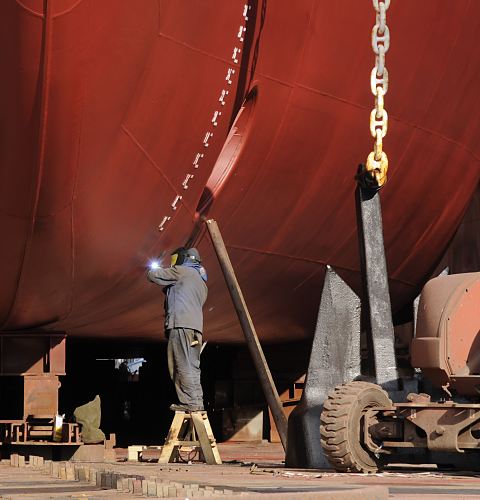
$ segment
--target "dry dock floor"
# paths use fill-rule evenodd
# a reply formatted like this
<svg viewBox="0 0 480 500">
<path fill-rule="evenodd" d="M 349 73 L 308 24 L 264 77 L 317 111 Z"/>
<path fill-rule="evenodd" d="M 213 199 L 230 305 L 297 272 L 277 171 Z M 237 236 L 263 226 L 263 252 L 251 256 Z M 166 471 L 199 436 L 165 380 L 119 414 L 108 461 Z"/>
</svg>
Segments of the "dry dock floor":
<svg viewBox="0 0 480 500">
<path fill-rule="evenodd" d="M 28 463 L 21 467 L 12 467 L 9 461 L 3 460 L 0 465 L 0 499 L 33 498 L 37 499 L 60 498 L 64 499 L 129 498 L 160 496 L 164 498 L 186 498 L 204 496 L 223 499 L 245 497 L 251 500 L 274 498 L 278 500 L 285 499 L 379 500 L 389 498 L 398 499 L 451 500 L 480 498 L 480 474 L 461 472 L 450 473 L 424 469 L 395 469 L 372 475 L 340 474 L 328 471 L 285 469 L 283 465 L 283 451 L 280 445 L 267 443 L 256 444 L 234 443 L 219 444 L 220 451 L 224 464 L 220 466 L 209 466 L 202 464 L 178 464 L 160 465 L 154 462 L 130 462 L 122 461 L 103 463 L 85 462 L 63 465 L 63 474 L 55 464 L 55 474 L 52 474 L 52 463 L 39 464 Z M 119 450 L 118 456 L 120 460 L 126 455 L 126 451 Z M 149 456 L 154 459 L 155 452 L 151 452 Z"/>
</svg>

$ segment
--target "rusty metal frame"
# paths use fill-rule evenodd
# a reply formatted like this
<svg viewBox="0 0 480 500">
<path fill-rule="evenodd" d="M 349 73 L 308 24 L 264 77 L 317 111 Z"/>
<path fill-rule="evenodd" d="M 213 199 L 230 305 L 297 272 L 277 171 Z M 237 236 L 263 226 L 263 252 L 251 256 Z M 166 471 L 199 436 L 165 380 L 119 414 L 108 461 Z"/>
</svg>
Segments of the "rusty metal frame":
<svg viewBox="0 0 480 500">
<path fill-rule="evenodd" d="M 394 453 L 395 448 L 427 449 L 431 452 L 452 453 L 461 453 L 470 449 L 478 449 L 480 445 L 480 404 L 463 404 L 451 402 L 439 403 L 426 402 L 399 403 L 387 408 L 375 408 L 376 417 L 367 413 L 364 441 L 368 448 L 372 451 L 378 452 L 370 442 L 371 435 L 382 440 L 381 452 L 389 450 Z M 478 437 L 473 435 L 472 431 L 478 431 Z"/>
<path fill-rule="evenodd" d="M 52 441 L 53 431 L 54 428 L 52 420 L 37 420 L 28 421 L 8 421 L 6 420 L 0 421 L 0 444 L 23 445 L 79 445 L 83 444 L 81 440 L 81 426 L 76 423 L 64 423 L 62 427 L 62 440 L 59 442 Z"/>
<path fill-rule="evenodd" d="M 0 332 L 0 376 L 22 376 L 24 383 L 23 406 L 23 420 L 0 420 L 0 444 L 31 445 L 81 445 L 81 427 L 75 423 L 64 423 L 62 427 L 62 438 L 60 442 L 53 442 L 54 422 L 55 416 L 58 412 L 58 402 L 59 376 L 66 374 L 65 366 L 66 356 L 66 334 L 61 332 L 31 332 Z"/>
</svg>

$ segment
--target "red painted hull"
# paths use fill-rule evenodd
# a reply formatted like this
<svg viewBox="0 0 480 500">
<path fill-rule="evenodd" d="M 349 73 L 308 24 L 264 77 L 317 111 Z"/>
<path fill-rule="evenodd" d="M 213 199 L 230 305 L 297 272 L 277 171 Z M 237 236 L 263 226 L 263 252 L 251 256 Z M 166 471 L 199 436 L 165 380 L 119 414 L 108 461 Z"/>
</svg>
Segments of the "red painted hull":
<svg viewBox="0 0 480 500">
<path fill-rule="evenodd" d="M 373 57 L 368 36 L 374 20 L 371 0 L 320 0 L 251 2 L 246 33 L 237 36 L 244 22 L 244 1 L 212 1 L 143 0 L 134 6 L 132 0 L 21 0 L 4 0 L 0 7 L 1 63 L 0 98 L 0 227 L 3 243 L 0 248 L 0 329 L 64 329 L 74 336 L 157 338 L 161 336 L 162 296 L 159 289 L 145 282 L 143 267 L 149 258 L 187 241 L 194 228 L 197 207 L 205 186 L 216 187 L 224 169 L 233 166 L 222 186 L 215 191 L 206 211 L 219 221 L 259 332 L 264 341 L 287 341 L 312 334 L 325 263 L 331 264 L 356 288 L 359 280 L 353 192 L 355 169 L 372 148 L 367 122 L 373 101 L 368 84 Z M 394 309 L 399 309 L 413 297 L 448 245 L 479 179 L 480 52 L 475 49 L 480 20 L 480 3 L 463 0 L 452 2 L 403 0 L 393 3 L 387 15 L 393 41 L 386 58 L 391 80 L 386 102 L 391 124 L 384 144 L 390 160 L 389 182 L 382 192 L 386 246 Z M 214 341 L 236 342 L 242 338 L 217 264 L 204 234 L 197 241 L 209 272 L 210 295 L 206 310 L 207 337 Z M 253 92 L 248 107 L 210 177 L 242 101 Z M 165 219 L 162 233 L 156 228 Z"/>
</svg>

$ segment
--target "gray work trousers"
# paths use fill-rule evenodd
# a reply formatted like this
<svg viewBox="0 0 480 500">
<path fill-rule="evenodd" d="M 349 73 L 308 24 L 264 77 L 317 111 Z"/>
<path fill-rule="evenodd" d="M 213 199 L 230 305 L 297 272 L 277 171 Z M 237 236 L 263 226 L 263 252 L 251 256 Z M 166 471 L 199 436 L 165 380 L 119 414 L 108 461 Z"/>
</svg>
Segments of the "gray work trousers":
<svg viewBox="0 0 480 500">
<path fill-rule="evenodd" d="M 202 336 L 198 331 L 185 328 L 175 328 L 169 330 L 167 354 L 168 358 L 168 365 L 170 376 L 175 385 L 176 390 L 179 402 L 193 409 L 203 409 L 203 393 L 200 378 L 200 357 L 202 342 Z"/>
</svg>

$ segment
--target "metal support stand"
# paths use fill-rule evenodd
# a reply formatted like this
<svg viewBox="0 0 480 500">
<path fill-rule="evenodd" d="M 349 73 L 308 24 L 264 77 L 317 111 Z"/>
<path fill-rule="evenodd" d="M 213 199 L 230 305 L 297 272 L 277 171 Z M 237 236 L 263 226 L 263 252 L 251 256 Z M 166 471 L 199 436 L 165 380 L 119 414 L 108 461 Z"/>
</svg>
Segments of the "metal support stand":
<svg viewBox="0 0 480 500">
<path fill-rule="evenodd" d="M 384 247 L 382 218 L 379 192 L 366 189 L 359 185 L 356 192 L 357 214 L 357 224 L 360 252 L 362 277 L 364 292 L 362 303 L 364 310 L 364 317 L 367 323 L 367 338 L 374 358 L 376 382 L 388 391 L 398 391 L 398 377 L 394 345 L 394 335 L 387 269 Z"/>
<path fill-rule="evenodd" d="M 361 311 L 359 298 L 333 270 L 329 265 L 327 267 L 318 316 L 304 389 L 300 402 L 290 416 L 288 423 L 288 445 L 285 464 L 289 467 L 304 468 L 330 468 L 320 445 L 320 416 L 328 391 L 341 384 L 354 379 L 360 374 L 360 319 Z"/>
<path fill-rule="evenodd" d="M 65 423 L 58 419 L 58 402 L 59 376 L 65 375 L 65 355 L 66 333 L 40 332 L 1 332 L 0 337 L 0 376 L 21 376 L 24 382 L 23 407 L 23 420 L 0 420 L 0 444 L 5 445 L 28 446 L 33 445 L 80 446 L 80 427 L 76 424 Z"/>
<path fill-rule="evenodd" d="M 247 343 L 261 386 L 274 420 L 283 446 L 286 451 L 287 448 L 287 420 L 283 410 L 281 402 L 262 349 L 244 298 L 237 280 L 219 229 L 216 221 L 211 219 L 206 221 L 206 225 L 217 256 L 229 291 Z"/>
</svg>

